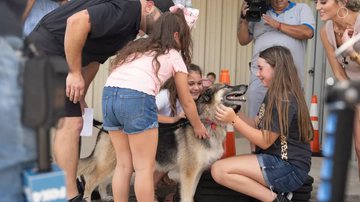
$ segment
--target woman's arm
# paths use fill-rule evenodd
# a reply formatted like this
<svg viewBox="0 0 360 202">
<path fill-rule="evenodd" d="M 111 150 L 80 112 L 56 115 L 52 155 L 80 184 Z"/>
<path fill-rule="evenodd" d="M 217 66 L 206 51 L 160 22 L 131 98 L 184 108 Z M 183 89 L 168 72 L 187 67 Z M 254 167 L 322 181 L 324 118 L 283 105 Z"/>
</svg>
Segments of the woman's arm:
<svg viewBox="0 0 360 202">
<path fill-rule="evenodd" d="M 256 127 L 256 119 L 254 119 L 247 117 L 243 112 L 239 112 L 238 111 L 237 116 L 249 125 L 254 128 Z"/>
<path fill-rule="evenodd" d="M 177 121 L 176 118 L 177 117 L 172 117 L 159 114 L 158 115 L 158 122 L 163 123 L 175 123 Z"/>
<path fill-rule="evenodd" d="M 232 108 L 226 107 L 223 105 L 219 105 L 216 109 L 216 118 L 221 121 L 227 123 L 231 123 L 237 131 L 238 131 L 252 143 L 258 146 L 263 149 L 266 149 L 270 147 L 276 140 L 279 136 L 279 135 L 280 134 L 269 131 L 264 131 L 264 133 L 269 133 L 269 138 L 268 138 L 263 134 L 261 130 L 255 128 L 255 120 L 250 121 L 250 118 L 245 118 L 249 120 L 249 123 L 248 123 L 238 116 L 237 116 Z M 254 126 L 249 125 L 254 123 Z M 242 115 L 243 118 L 246 115 Z"/>
<path fill-rule="evenodd" d="M 186 116 L 189 120 L 194 129 L 195 133 L 196 136 L 200 138 L 207 138 L 208 134 L 206 129 L 202 122 L 200 120 L 195 103 L 190 93 L 190 91 L 187 82 L 187 74 L 183 72 L 176 72 L 174 77 L 178 94 L 179 100 L 185 112 Z"/>
<path fill-rule="evenodd" d="M 337 80 L 347 80 L 349 79 L 344 69 L 338 61 L 337 61 L 334 48 L 333 48 L 328 39 L 327 36 L 326 31 L 324 26 L 322 29 L 321 27 L 320 35 L 322 42 L 323 45 L 325 49 L 326 55 L 332 69 L 334 75 Z"/>
<path fill-rule="evenodd" d="M 184 112 L 180 112 L 178 116 L 172 117 L 159 114 L 158 115 L 158 122 L 163 123 L 175 123 L 181 119 L 182 118 L 186 118 L 185 114 Z"/>
</svg>

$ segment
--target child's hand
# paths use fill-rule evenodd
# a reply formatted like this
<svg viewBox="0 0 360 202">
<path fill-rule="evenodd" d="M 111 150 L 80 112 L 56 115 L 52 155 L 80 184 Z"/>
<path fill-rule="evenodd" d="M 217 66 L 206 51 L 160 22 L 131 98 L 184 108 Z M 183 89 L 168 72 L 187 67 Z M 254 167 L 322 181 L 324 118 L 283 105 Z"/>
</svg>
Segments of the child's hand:
<svg viewBox="0 0 360 202">
<path fill-rule="evenodd" d="M 200 127 L 194 127 L 195 136 L 198 138 L 203 139 L 209 138 L 208 132 L 207 131 L 204 125 L 203 124 L 202 122 L 199 126 Z"/>
<path fill-rule="evenodd" d="M 216 119 L 219 119 L 217 120 L 227 123 L 231 123 L 234 119 L 235 121 L 236 116 L 237 116 L 232 108 L 224 106 L 224 105 L 221 104 L 216 107 Z"/>
<path fill-rule="evenodd" d="M 175 117 L 176 119 L 176 121 L 174 122 L 176 122 L 183 118 L 186 118 L 185 112 L 183 110 L 182 112 L 178 114 L 179 115 Z"/>
</svg>

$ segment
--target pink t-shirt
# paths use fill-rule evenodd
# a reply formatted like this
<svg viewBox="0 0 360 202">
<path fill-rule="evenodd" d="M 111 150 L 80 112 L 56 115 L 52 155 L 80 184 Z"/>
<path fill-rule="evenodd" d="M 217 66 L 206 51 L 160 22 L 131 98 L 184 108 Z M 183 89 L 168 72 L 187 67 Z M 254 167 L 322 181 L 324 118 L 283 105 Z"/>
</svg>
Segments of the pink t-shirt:
<svg viewBox="0 0 360 202">
<path fill-rule="evenodd" d="M 174 49 L 170 49 L 168 53 L 158 57 L 158 61 L 160 62 L 160 68 L 156 76 L 155 67 L 153 67 L 152 62 L 154 57 L 152 53 L 147 53 L 131 62 L 123 64 L 115 69 L 113 71 L 108 78 L 105 86 L 111 87 L 115 87 L 126 88 L 140 91 L 150 95 L 157 95 L 161 86 L 166 80 L 172 76 L 174 76 L 176 72 L 181 72 L 188 73 L 187 68 L 179 52 Z"/>
</svg>

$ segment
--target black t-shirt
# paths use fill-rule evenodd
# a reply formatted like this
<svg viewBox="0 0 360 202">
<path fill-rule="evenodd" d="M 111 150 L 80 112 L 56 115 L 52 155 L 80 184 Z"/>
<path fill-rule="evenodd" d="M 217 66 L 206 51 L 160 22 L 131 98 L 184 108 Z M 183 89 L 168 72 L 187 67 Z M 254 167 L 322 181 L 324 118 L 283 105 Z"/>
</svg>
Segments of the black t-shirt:
<svg viewBox="0 0 360 202">
<path fill-rule="evenodd" d="M 289 128 L 288 130 L 289 134 L 286 140 L 287 142 L 287 154 L 288 162 L 294 165 L 307 172 L 309 172 L 311 167 L 311 157 L 312 155 L 309 143 L 300 142 L 299 137 L 298 114 L 298 109 L 296 100 L 294 96 L 290 96 L 288 101 L 283 102 L 290 102 L 289 107 L 288 113 L 289 123 Z M 256 146 L 256 153 L 265 153 L 275 155 L 281 158 L 281 142 L 279 137 L 268 149 L 264 150 Z M 280 131 L 278 115 L 278 110 L 274 106 L 272 113 L 272 118 L 271 131 L 280 134 Z M 267 96 L 265 96 L 263 103 L 266 108 Z M 262 127 L 263 123 L 260 123 L 259 126 Z"/>
<path fill-rule="evenodd" d="M 113 55 L 125 45 L 136 37 L 140 28 L 141 12 L 141 4 L 139 0 L 75 0 L 67 3 L 51 12 L 42 18 L 42 19 L 28 38 L 37 46 L 40 51 L 46 54 L 65 56 L 64 47 L 64 40 L 67 18 L 82 10 L 87 9 L 90 17 L 91 25 L 91 30 L 83 47 L 82 60 L 82 65 L 84 66 L 94 61 L 104 63 L 107 59 L 109 57 Z"/>
</svg>

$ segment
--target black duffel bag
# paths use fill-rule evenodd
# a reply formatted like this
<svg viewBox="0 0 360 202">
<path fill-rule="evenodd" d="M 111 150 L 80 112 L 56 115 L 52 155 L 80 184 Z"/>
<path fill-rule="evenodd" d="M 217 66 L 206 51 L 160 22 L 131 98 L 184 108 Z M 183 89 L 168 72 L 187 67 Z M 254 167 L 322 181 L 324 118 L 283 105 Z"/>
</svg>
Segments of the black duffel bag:
<svg viewBox="0 0 360 202">
<path fill-rule="evenodd" d="M 50 127 L 55 125 L 59 117 L 64 116 L 64 111 L 66 78 L 68 73 L 68 68 L 66 60 L 63 57 L 57 56 L 34 55 L 29 57 L 26 61 L 23 76 L 23 97 L 22 120 L 25 125 L 32 128 L 46 127 Z"/>
</svg>

